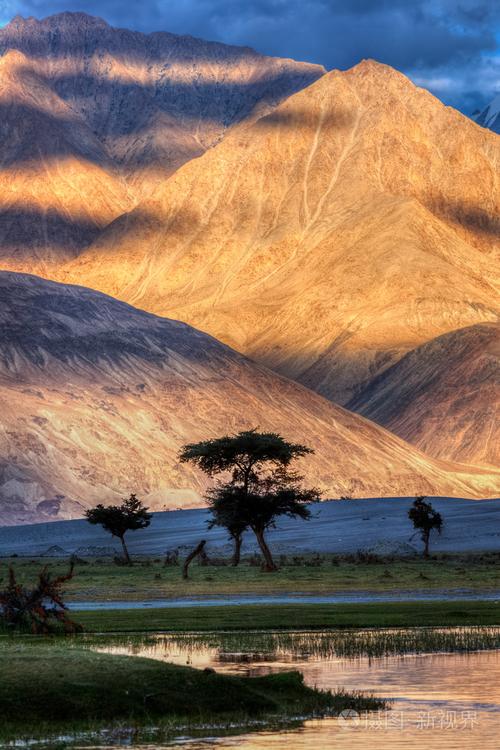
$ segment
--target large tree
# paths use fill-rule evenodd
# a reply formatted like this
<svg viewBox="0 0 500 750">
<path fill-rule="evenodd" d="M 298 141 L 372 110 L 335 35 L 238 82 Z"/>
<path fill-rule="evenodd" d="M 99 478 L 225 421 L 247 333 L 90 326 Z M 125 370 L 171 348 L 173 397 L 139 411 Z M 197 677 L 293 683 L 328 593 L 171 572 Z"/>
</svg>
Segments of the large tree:
<svg viewBox="0 0 500 750">
<path fill-rule="evenodd" d="M 427 502 L 425 496 L 417 496 L 408 513 L 409 519 L 411 520 L 415 529 L 420 532 L 421 538 L 424 543 L 424 556 L 428 558 L 429 554 L 430 533 L 435 530 L 440 534 L 442 530 L 443 522 L 441 514 L 434 509 L 429 501 Z"/>
<path fill-rule="evenodd" d="M 320 500 L 317 489 L 305 489 L 301 487 L 303 477 L 288 468 L 295 459 L 314 452 L 306 446 L 289 442 L 277 433 L 260 433 L 253 429 L 236 434 L 185 446 L 180 454 L 180 462 L 192 462 L 209 476 L 228 475 L 228 481 L 221 481 L 207 493 L 207 500 L 213 514 L 213 524 L 226 527 L 235 542 L 235 556 L 240 553 L 236 546 L 241 544 L 241 535 L 247 527 L 254 532 L 265 561 L 265 569 L 269 571 L 277 570 L 265 538 L 265 531 L 274 526 L 277 518 L 283 515 L 308 519 L 311 515 L 307 504 Z"/>
<path fill-rule="evenodd" d="M 137 498 L 135 494 L 131 494 L 129 498 L 123 501 L 121 505 L 110 505 L 106 506 L 99 504 L 95 507 L 86 511 L 85 515 L 87 519 L 91 524 L 100 525 L 107 531 L 114 536 L 120 539 L 122 546 L 124 557 L 127 564 L 131 565 L 131 559 L 125 541 L 125 532 L 146 528 L 150 525 L 152 514 L 148 512 L 148 508 L 144 507 L 141 501 Z"/>
</svg>

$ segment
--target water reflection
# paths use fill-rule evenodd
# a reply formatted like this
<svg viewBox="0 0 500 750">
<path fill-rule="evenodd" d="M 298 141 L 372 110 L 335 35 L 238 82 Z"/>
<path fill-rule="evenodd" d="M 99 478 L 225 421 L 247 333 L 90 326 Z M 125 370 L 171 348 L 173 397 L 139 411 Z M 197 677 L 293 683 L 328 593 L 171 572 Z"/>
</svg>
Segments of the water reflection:
<svg viewBox="0 0 500 750">
<path fill-rule="evenodd" d="M 317 644 L 329 634 L 297 634 L 296 642 L 281 640 L 278 648 L 262 652 L 262 635 L 245 636 L 236 650 L 234 636 L 158 636 L 153 638 L 122 640 L 99 644 L 98 648 L 112 653 L 133 654 L 201 668 L 210 667 L 225 673 L 257 675 L 293 668 L 302 671 L 308 684 L 325 689 L 363 690 L 393 700 L 391 711 L 344 719 L 309 720 L 297 728 L 261 731 L 234 737 L 205 737 L 192 740 L 182 737 L 166 745 L 135 745 L 133 750 L 159 750 L 163 748 L 197 750 L 211 748 L 247 750 L 314 750 L 331 747 L 346 750 L 461 750 L 498 750 L 500 743 L 500 650 L 468 653 L 410 654 L 352 658 L 334 655 L 331 651 Z"/>
</svg>

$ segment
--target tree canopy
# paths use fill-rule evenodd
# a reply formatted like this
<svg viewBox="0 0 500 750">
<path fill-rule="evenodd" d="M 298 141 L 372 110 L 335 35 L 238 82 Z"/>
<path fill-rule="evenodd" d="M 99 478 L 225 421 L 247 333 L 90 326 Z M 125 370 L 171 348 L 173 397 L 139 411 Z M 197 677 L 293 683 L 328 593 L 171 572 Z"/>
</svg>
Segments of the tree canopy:
<svg viewBox="0 0 500 750">
<path fill-rule="evenodd" d="M 86 511 L 85 516 L 90 523 L 96 525 L 100 525 L 111 534 L 121 540 L 123 550 L 126 561 L 130 564 L 130 557 L 125 542 L 124 537 L 126 532 L 145 528 L 149 526 L 151 521 L 152 515 L 135 494 L 131 494 L 129 498 L 124 500 L 121 505 L 110 505 L 106 506 L 99 504 L 95 507 Z"/>
<path fill-rule="evenodd" d="M 212 476 L 227 471 L 232 472 L 234 480 L 244 480 L 252 471 L 256 473 L 266 464 L 288 466 L 292 460 L 307 454 L 313 453 L 312 449 L 300 444 L 290 443 L 277 433 L 260 433 L 255 429 L 240 432 L 233 436 L 227 436 L 184 446 L 180 454 L 180 461 L 194 463 L 207 475 Z"/>
</svg>

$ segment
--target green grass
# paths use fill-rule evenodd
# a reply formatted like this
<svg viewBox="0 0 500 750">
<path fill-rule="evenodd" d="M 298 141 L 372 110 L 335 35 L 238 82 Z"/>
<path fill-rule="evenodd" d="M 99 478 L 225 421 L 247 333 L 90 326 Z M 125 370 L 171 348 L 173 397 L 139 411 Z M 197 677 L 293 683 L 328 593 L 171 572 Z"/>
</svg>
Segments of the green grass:
<svg viewBox="0 0 500 750">
<path fill-rule="evenodd" d="M 353 708 L 360 711 L 382 708 L 384 703 L 368 696 L 354 694 L 322 692 L 305 686 L 299 673 L 291 672 L 253 678 L 225 675 L 133 656 L 119 656 L 94 652 L 59 639 L 45 642 L 38 639 L 9 638 L 2 640 L 0 647 L 0 714 L 1 718 L 0 737 L 3 741 L 15 738 L 53 736 L 59 733 L 128 726 L 159 726 L 168 732 L 185 724 L 192 725 L 223 723 L 235 720 L 242 723 L 255 718 L 280 719 L 291 717 L 337 713 L 346 708 Z"/>
<path fill-rule="evenodd" d="M 491 601 L 461 602 L 426 601 L 359 604 L 337 604 L 249 605 L 214 607 L 152 608 L 134 610 L 82 611 L 74 614 L 74 618 L 89 632 L 113 632 L 198 631 L 276 629 L 292 629 L 365 628 L 435 626 L 500 625 L 500 603 Z"/>
<path fill-rule="evenodd" d="M 150 635 L 129 635 L 85 636 L 91 644 L 114 643 L 124 645 L 132 649 L 144 645 L 159 644 L 166 649 L 174 648 L 179 652 L 194 653 L 214 649 L 229 662 L 241 660 L 247 663 L 249 653 L 254 659 L 256 654 L 271 655 L 273 659 L 292 656 L 302 659 L 316 658 L 320 659 L 369 657 L 373 658 L 393 655 L 465 652 L 500 649 L 500 627 L 456 627 L 452 628 L 359 629 L 342 629 L 323 631 L 245 631 Z"/>
<path fill-rule="evenodd" d="M 400 590 L 415 591 L 438 589 L 452 591 L 468 589 L 478 592 L 500 590 L 500 556 L 492 553 L 483 555 L 441 556 L 428 560 L 421 559 L 379 560 L 369 563 L 356 561 L 355 556 L 344 558 L 323 555 L 320 567 L 304 564 L 311 561 L 311 556 L 302 558 L 302 565 L 291 565 L 292 557 L 288 556 L 287 561 L 277 573 L 267 574 L 245 561 L 238 569 L 227 566 L 200 566 L 194 563 L 190 569 L 190 580 L 183 582 L 179 567 L 164 567 L 161 560 L 139 560 L 131 567 L 118 566 L 109 561 L 89 560 L 87 564 L 77 564 L 74 579 L 66 585 L 68 600 L 148 600 L 204 595 L 304 593 L 319 594 L 359 590 L 377 592 Z M 67 569 L 67 561 L 15 558 L 0 561 L 0 583 L 6 581 L 8 565 L 12 563 L 21 582 L 33 581 L 41 565 L 49 564 L 54 573 Z"/>
</svg>

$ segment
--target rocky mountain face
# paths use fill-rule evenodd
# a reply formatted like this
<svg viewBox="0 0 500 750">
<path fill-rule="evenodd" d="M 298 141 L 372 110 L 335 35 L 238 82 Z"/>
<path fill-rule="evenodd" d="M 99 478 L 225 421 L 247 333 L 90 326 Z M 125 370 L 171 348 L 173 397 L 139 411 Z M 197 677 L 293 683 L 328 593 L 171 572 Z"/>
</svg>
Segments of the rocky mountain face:
<svg viewBox="0 0 500 750">
<path fill-rule="evenodd" d="M 179 318 L 211 334 L 254 359 L 340 403 L 348 403 L 364 386 L 414 348 L 456 328 L 497 320 L 500 307 L 498 285 L 500 222 L 500 142 L 498 137 L 446 106 L 390 67 L 366 61 L 346 72 L 332 71 L 254 123 L 237 127 L 217 146 L 177 171 L 151 199 L 109 225 L 91 247 L 57 275 L 61 280 L 84 283 L 154 312 Z"/>
<path fill-rule="evenodd" d="M 500 422 L 498 412 L 500 404 L 500 324 L 488 323 L 464 328 L 443 335 L 413 350 L 375 379 L 354 399 L 347 406 L 382 425 L 434 457 L 480 466 L 500 467 Z"/>
<path fill-rule="evenodd" d="M 50 91 L 52 100 L 63 102 L 72 119 L 87 127 L 87 139 L 93 138 L 120 172 L 135 195 L 149 195 L 155 184 L 160 183 L 186 161 L 198 156 L 219 141 L 233 124 L 268 110 L 291 94 L 313 82 L 325 72 L 321 66 L 264 56 L 249 48 L 237 47 L 161 32 L 147 35 L 109 26 L 104 20 L 81 13 L 62 13 L 40 20 L 17 17 L 0 31 L 0 55 L 14 49 L 24 54 L 26 70 L 34 72 Z M 69 116 L 51 107 L 52 114 L 63 120 Z M 58 152 L 58 144 L 51 139 L 54 149 Z"/>
<path fill-rule="evenodd" d="M 204 482 L 175 459 L 181 443 L 243 427 L 274 428 L 317 449 L 304 471 L 328 495 L 450 494 L 474 497 L 499 493 L 497 437 L 492 405 L 498 402 L 498 353 L 500 213 L 500 142 L 493 128 L 498 107 L 494 103 L 475 124 L 386 66 L 367 60 L 348 71 L 327 73 L 319 66 L 266 57 L 253 51 L 166 33 L 145 35 L 113 27 L 85 14 L 63 13 L 40 21 L 18 17 L 0 31 L 0 269 L 28 271 L 63 282 L 64 287 L 19 274 L 0 273 L 0 504 L 3 522 L 79 515 L 87 505 L 138 490 L 155 507 L 199 503 Z M 336 402 L 380 422 L 382 428 L 333 404 Z M 121 299 L 117 300 L 68 284 L 82 284 Z"/>
<path fill-rule="evenodd" d="M 473 472 L 455 465 L 432 460 L 389 432 L 254 363 L 209 336 L 179 322 L 156 317 L 88 289 L 51 283 L 33 276 L 4 272 L 0 274 L 0 414 L 0 517 L 2 524 L 81 516 L 84 509 L 100 501 L 113 500 L 135 490 L 154 508 L 200 505 L 205 483 L 199 472 L 177 460 L 178 449 L 186 442 L 252 427 L 275 430 L 312 446 L 317 452 L 301 466 L 309 483 L 320 486 L 328 497 L 352 492 L 357 496 L 424 494 L 478 496 L 491 493 L 497 479 L 494 472 Z"/>
<path fill-rule="evenodd" d="M 136 204 L 101 143 L 78 114 L 56 95 L 41 76 L 35 73 L 24 53 L 13 50 L 0 57 L 0 263 L 3 268 L 36 269 L 43 273 L 77 254 L 92 241 L 109 222 Z"/>
<path fill-rule="evenodd" d="M 500 134 L 500 92 L 494 98 L 487 107 L 474 118 L 477 123 L 482 126 L 489 129 L 498 134 Z"/>
</svg>

